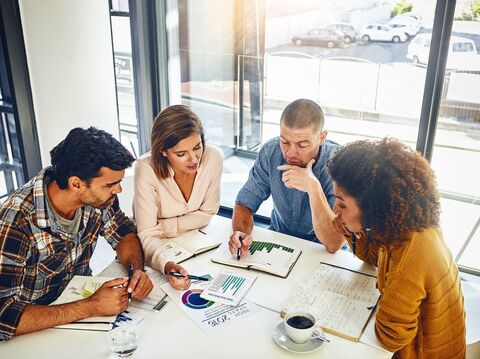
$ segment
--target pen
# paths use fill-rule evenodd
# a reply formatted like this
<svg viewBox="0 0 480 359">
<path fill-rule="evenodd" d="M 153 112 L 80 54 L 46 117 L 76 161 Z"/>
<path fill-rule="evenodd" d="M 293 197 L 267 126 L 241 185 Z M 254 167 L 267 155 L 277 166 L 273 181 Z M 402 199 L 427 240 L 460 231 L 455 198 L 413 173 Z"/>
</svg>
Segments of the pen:
<svg viewBox="0 0 480 359">
<path fill-rule="evenodd" d="M 128 285 L 130 285 L 130 282 L 133 276 L 134 271 L 133 268 L 132 264 L 130 264 L 128 270 Z M 132 293 L 129 292 L 128 294 L 128 298 L 130 301 L 132 297 Z"/>
<path fill-rule="evenodd" d="M 241 245 L 237 250 L 237 261 L 240 260 L 242 247 L 243 244 L 242 240 L 243 242 L 243 237 L 241 236 L 239 236 L 239 240 L 241 244 Z"/>
<path fill-rule="evenodd" d="M 179 278 L 184 278 L 186 277 L 190 279 L 204 281 L 208 281 L 211 279 L 204 277 L 187 274 L 186 276 L 180 273 L 176 272 L 168 272 L 167 275 L 168 275 Z"/>
</svg>

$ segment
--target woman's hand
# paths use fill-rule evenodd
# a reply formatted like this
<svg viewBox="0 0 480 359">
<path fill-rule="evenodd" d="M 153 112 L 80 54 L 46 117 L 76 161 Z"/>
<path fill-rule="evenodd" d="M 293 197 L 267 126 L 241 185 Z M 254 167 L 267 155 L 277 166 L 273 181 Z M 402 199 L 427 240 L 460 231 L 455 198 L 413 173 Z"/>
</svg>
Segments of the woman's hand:
<svg viewBox="0 0 480 359">
<path fill-rule="evenodd" d="M 168 276 L 168 280 L 171 286 L 176 289 L 179 290 L 186 290 L 190 287 L 191 281 L 190 279 L 186 277 L 188 273 L 183 267 L 171 261 L 165 265 L 164 269 L 164 273 Z M 167 274 L 170 272 L 177 272 L 185 276 L 184 278 L 180 278 L 169 275 Z"/>
</svg>

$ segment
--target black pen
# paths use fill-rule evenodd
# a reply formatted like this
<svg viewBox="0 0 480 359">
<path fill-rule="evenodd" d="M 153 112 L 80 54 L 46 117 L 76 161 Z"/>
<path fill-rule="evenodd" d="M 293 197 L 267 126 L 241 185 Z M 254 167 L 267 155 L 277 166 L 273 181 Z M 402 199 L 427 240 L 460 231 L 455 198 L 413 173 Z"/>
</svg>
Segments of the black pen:
<svg viewBox="0 0 480 359">
<path fill-rule="evenodd" d="M 168 275 L 179 278 L 184 278 L 186 277 L 190 279 L 202 281 L 208 281 L 211 279 L 209 278 L 199 276 L 191 275 L 190 274 L 186 275 L 186 276 L 178 272 L 174 272 L 172 271 L 170 272 L 169 272 L 165 275 Z"/>
<path fill-rule="evenodd" d="M 130 285 L 130 282 L 132 278 L 134 273 L 133 266 L 134 265 L 130 264 L 128 270 L 128 285 Z M 132 293 L 130 292 L 128 292 L 128 298 L 130 301 L 132 297 Z"/>
<path fill-rule="evenodd" d="M 241 252 L 243 243 L 243 237 L 241 236 L 239 236 L 239 240 L 241 245 L 237 250 L 237 261 L 239 261 L 241 256 Z"/>
</svg>

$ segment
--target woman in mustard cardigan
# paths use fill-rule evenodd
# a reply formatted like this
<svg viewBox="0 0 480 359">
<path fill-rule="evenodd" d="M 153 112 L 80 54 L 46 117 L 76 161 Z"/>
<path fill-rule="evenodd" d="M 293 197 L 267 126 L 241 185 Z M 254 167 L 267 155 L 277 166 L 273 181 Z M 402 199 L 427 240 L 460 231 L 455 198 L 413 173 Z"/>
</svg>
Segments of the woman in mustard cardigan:
<svg viewBox="0 0 480 359">
<path fill-rule="evenodd" d="M 466 354 L 466 338 L 465 313 L 458 271 L 451 253 L 445 244 L 439 224 L 440 204 L 434 174 L 427 161 L 418 153 L 394 139 L 388 138 L 378 141 L 358 141 L 341 148 L 332 159 L 328 166 L 334 181 L 334 192 L 337 199 L 334 210 L 337 215 L 333 222 L 336 230 L 344 234 L 354 254 L 364 261 L 378 267 L 378 288 L 381 294 L 375 326 L 376 336 L 386 349 L 395 353 L 394 358 L 464 358 Z"/>
</svg>

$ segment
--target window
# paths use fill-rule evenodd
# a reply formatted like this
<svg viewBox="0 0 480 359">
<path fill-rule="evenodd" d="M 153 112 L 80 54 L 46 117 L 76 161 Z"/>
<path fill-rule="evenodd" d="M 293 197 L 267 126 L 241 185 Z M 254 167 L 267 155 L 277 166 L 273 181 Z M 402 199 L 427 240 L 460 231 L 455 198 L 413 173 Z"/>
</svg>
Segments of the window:
<svg viewBox="0 0 480 359">
<path fill-rule="evenodd" d="M 139 155 L 138 128 L 135 99 L 133 70 L 132 63 L 132 52 L 130 28 L 129 5 L 127 0 L 111 0 L 111 25 L 114 56 L 114 65 L 116 81 L 117 97 L 118 113 L 120 133 L 120 139 L 123 145 L 136 157 Z"/>
<path fill-rule="evenodd" d="M 471 270 L 476 270 L 480 269 L 478 258 L 480 251 L 480 172 L 478 168 L 480 163 L 480 94 L 478 90 L 480 86 L 480 54 L 473 43 L 480 40 L 480 22 L 455 19 L 453 23 L 452 34 L 450 41 L 451 51 L 447 58 L 447 70 L 445 75 L 440 105 L 440 110 L 431 163 L 438 177 L 438 184 L 442 193 L 442 226 L 445 237 L 452 251 L 457 258 L 458 264 Z"/>
<path fill-rule="evenodd" d="M 475 51 L 474 48 L 473 42 L 453 42 L 452 51 L 457 52 L 471 52 Z"/>
<path fill-rule="evenodd" d="M 21 29 L 20 13 L 18 7 L 18 3 L 12 1 L 0 2 L 0 57 L 0 203 L 4 201 L 15 189 L 22 185 L 30 178 L 37 174 L 41 167 L 39 144 L 36 134 L 32 95 L 28 78 L 28 70 L 23 35 Z"/>
<path fill-rule="evenodd" d="M 296 98 L 308 98 L 319 102 L 324 110 L 329 138 L 341 144 L 364 138 L 396 137 L 413 148 L 428 135 L 421 132 L 422 105 L 426 83 L 429 51 L 436 4 L 412 1 L 414 11 L 420 15 L 413 18 L 420 26 L 408 26 L 413 33 L 406 36 L 403 32 L 380 24 L 390 20 L 391 6 L 389 2 L 372 1 L 359 8 L 354 2 L 300 2 L 292 0 L 248 0 L 239 2 L 219 0 L 181 0 L 167 2 L 165 26 L 168 34 L 169 103 L 182 103 L 191 107 L 202 119 L 208 140 L 222 147 L 225 154 L 225 169 L 222 185 L 222 204 L 231 207 L 239 189 L 246 179 L 253 160 L 261 145 L 279 134 L 279 116 L 287 104 Z M 442 225 L 447 243 L 461 262 L 472 263 L 465 256 L 474 252 L 469 246 L 478 244 L 479 192 L 477 184 L 480 180 L 474 164 L 479 163 L 480 143 L 480 100 L 475 89 L 480 88 L 478 53 L 467 60 L 449 56 L 436 129 L 436 139 L 433 148 L 432 166 L 436 171 L 442 196 Z M 301 35 L 339 22 L 346 23 L 357 31 L 362 41 L 354 41 L 340 47 L 298 40 Z M 452 36 L 464 36 L 480 42 L 480 33 L 477 22 L 463 22 L 454 20 Z M 427 48 L 410 56 L 409 46 L 416 44 Z M 268 217 L 271 208 L 267 204 L 259 211 Z M 441 26 L 437 26 L 437 33 L 444 31 Z M 461 13 L 463 4 L 455 10 Z M 478 262 L 473 268 L 480 270 Z"/>
</svg>

